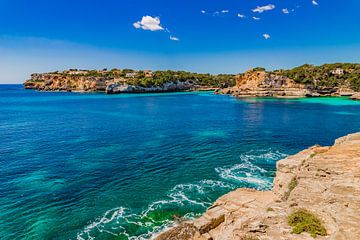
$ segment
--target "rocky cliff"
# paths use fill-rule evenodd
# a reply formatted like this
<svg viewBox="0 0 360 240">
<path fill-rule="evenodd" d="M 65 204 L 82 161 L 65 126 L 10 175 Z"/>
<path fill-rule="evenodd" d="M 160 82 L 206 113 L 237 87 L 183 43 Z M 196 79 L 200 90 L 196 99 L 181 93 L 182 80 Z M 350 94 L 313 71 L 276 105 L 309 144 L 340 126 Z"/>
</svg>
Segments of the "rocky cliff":
<svg viewBox="0 0 360 240">
<path fill-rule="evenodd" d="M 350 96 L 356 93 L 345 85 L 340 87 L 332 87 L 308 85 L 298 83 L 291 79 L 283 75 L 278 74 L 261 70 L 251 70 L 236 76 L 236 85 L 233 87 L 221 89 L 216 93 L 229 94 L 239 97 L 307 97 L 330 96 Z"/>
<path fill-rule="evenodd" d="M 71 69 L 60 72 L 37 74 L 32 74 L 30 79 L 23 84 L 26 89 L 33 89 L 41 91 L 83 91 L 88 92 L 99 91 L 112 94 L 119 93 L 132 93 L 155 92 L 185 91 L 190 90 L 214 90 L 222 86 L 234 86 L 234 75 L 228 74 L 223 74 L 215 75 L 194 73 L 182 71 L 157 71 L 153 72 L 149 70 L 115 69 L 109 70 L 105 69 L 101 70 L 83 70 Z"/>
<path fill-rule="evenodd" d="M 196 87 L 195 85 L 187 81 L 185 82 L 167 82 L 163 84 L 157 86 L 153 86 L 145 87 L 137 85 L 130 84 L 123 80 L 121 81 L 117 81 L 112 78 L 103 77 L 67 75 L 57 74 L 31 74 L 31 80 L 29 80 L 24 83 L 24 87 L 27 89 L 34 89 L 42 91 L 67 91 L 90 92 L 105 92 L 110 94 L 121 93 L 133 93 L 154 92 L 158 92 L 181 91 L 189 90 Z"/>
<path fill-rule="evenodd" d="M 317 236 L 317 239 L 332 239 L 337 240 L 360 239 L 360 132 L 337 139 L 334 145 L 329 147 L 314 146 L 299 153 L 277 162 L 277 171 L 272 191 L 258 191 L 250 189 L 240 189 L 223 196 L 199 218 L 191 222 L 186 222 L 159 235 L 156 240 L 183 240 L 188 239 L 205 240 L 231 240 L 235 239 L 244 240 L 289 240 L 312 239 Z"/>
<path fill-rule="evenodd" d="M 47 74 L 32 74 L 30 79 L 23 84 L 26 89 L 34 89 L 44 91 L 105 91 L 107 82 L 107 78 L 103 77 L 84 76 L 78 75 L 67 75 L 55 73 L 51 73 Z"/>
</svg>

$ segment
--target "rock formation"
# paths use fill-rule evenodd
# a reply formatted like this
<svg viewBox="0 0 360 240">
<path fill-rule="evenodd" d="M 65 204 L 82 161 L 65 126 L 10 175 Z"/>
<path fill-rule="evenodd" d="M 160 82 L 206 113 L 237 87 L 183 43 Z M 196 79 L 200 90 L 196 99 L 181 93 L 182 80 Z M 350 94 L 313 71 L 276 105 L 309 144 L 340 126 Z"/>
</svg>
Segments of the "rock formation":
<svg viewBox="0 0 360 240">
<path fill-rule="evenodd" d="M 356 94 L 351 95 L 350 99 L 355 100 L 360 100 L 360 93 L 354 93 Z"/>
<path fill-rule="evenodd" d="M 164 92 L 183 91 L 193 89 L 194 85 L 188 81 L 184 82 L 176 81 L 178 82 L 168 82 L 159 86 L 155 86 L 145 87 L 132 85 L 125 83 L 112 83 L 107 85 L 106 89 L 106 93 L 110 94 L 123 93 L 132 93 L 137 92 L 135 93 L 154 92 Z"/>
<path fill-rule="evenodd" d="M 243 74 L 237 75 L 236 78 L 236 86 L 228 88 L 221 89 L 216 93 L 229 94 L 239 97 L 307 97 L 330 96 L 350 96 L 355 92 L 347 88 L 317 87 L 304 85 L 304 84 L 297 83 L 293 80 L 285 76 L 279 75 L 274 73 L 261 70 L 249 70 Z"/>
<path fill-rule="evenodd" d="M 149 70 L 115 69 L 109 70 L 105 69 L 101 70 L 85 70 L 72 69 L 59 72 L 36 74 L 32 74 L 30 79 L 24 83 L 24 89 L 33 89 L 41 91 L 69 91 L 92 92 L 96 91 L 110 93 L 108 94 L 123 93 L 165 92 L 181 91 L 196 90 L 196 91 L 215 90 L 220 86 L 225 86 L 234 85 L 234 75 L 230 74 L 222 74 L 218 75 L 202 74 L 180 71 L 157 71 L 153 72 Z"/>
<path fill-rule="evenodd" d="M 30 79 L 23 84 L 26 89 L 34 89 L 44 91 L 92 91 L 105 91 L 106 87 L 106 83 L 107 79 L 103 77 L 98 77 L 75 75 L 66 75 L 54 73 L 50 74 L 32 74 Z"/>
<path fill-rule="evenodd" d="M 288 216 L 299 209 L 305 209 L 318 218 L 326 229 L 326 236 L 318 236 L 317 239 L 331 239 L 335 240 L 360 239 L 360 132 L 337 139 L 334 146 L 328 147 L 314 146 L 299 153 L 277 162 L 277 172 L 272 191 L 260 191 L 248 189 L 239 189 L 223 196 L 199 218 L 191 222 L 183 223 L 157 236 L 157 240 L 183 240 L 188 239 L 205 240 L 231 240 L 235 239 L 244 240 L 256 239 L 260 240 L 303 239 L 313 239 L 308 233 L 294 234 L 288 222 Z"/>
</svg>

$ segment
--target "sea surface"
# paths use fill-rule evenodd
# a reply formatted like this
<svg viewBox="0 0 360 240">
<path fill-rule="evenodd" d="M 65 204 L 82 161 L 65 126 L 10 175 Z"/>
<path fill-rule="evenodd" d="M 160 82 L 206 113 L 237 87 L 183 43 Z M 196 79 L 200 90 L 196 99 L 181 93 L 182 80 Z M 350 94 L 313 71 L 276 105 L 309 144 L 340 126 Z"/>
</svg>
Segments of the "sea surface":
<svg viewBox="0 0 360 240">
<path fill-rule="evenodd" d="M 260 99 L 237 99 L 231 96 L 215 95 L 210 92 L 108 95 L 96 93 L 51 93 L 23 90 L 21 85 L 0 85 L 0 239 L 144 239 L 184 218 L 188 219 L 198 216 L 220 196 L 239 187 L 247 187 L 259 189 L 270 189 L 274 178 L 276 161 L 315 144 L 330 145 L 336 138 L 360 130 L 360 103 L 343 98 L 279 99 L 266 98 Z"/>
</svg>

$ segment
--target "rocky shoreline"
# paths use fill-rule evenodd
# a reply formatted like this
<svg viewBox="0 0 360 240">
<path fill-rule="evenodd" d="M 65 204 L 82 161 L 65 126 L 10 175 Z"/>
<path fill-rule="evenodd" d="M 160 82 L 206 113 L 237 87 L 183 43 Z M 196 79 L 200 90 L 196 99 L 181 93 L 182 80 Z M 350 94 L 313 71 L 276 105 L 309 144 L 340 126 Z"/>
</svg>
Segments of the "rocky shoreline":
<svg viewBox="0 0 360 240">
<path fill-rule="evenodd" d="M 308 85 L 295 82 L 295 81 L 285 76 L 279 75 L 274 73 L 261 70 L 250 70 L 242 74 L 235 77 L 236 85 L 232 87 L 219 89 L 215 92 L 218 94 L 229 94 L 238 97 L 267 97 L 290 98 L 316 97 L 329 96 L 348 96 L 354 100 L 360 100 L 360 94 L 353 90 L 349 86 L 345 85 L 338 87 L 329 87 Z"/>
<path fill-rule="evenodd" d="M 153 72 L 149 70 L 145 71 L 141 71 L 128 69 L 98 70 L 82 70 L 72 69 L 60 72 L 46 73 L 38 73 L 32 74 L 30 79 L 23 84 L 25 89 L 32 89 L 40 91 L 56 91 L 79 92 L 104 92 L 110 94 L 133 93 L 146 93 L 169 92 L 192 91 L 199 91 L 216 90 L 221 86 L 233 85 L 234 79 L 234 75 L 227 74 L 221 75 L 200 74 L 181 71 L 159 71 Z"/>
<path fill-rule="evenodd" d="M 237 75 L 227 74 L 220 74 L 216 75 L 193 73 L 181 71 L 159 71 L 122 69 L 102 70 L 84 70 L 72 69 L 59 72 L 37 74 L 32 74 L 30 79 L 24 82 L 24 89 L 34 89 L 40 91 L 97 92 L 104 92 L 110 94 L 133 93 L 149 93 L 168 92 L 191 91 L 211 90 L 218 94 L 228 94 L 238 97 L 267 97 L 290 98 L 316 97 L 327 96 L 348 96 L 354 100 L 360 100 L 360 64 L 327 64 L 320 66 L 304 65 L 293 69 L 287 70 L 266 71 L 264 68 L 256 68 Z"/>
<path fill-rule="evenodd" d="M 312 239 L 317 236 L 317 239 L 358 239 L 360 235 L 360 229 L 358 225 L 360 221 L 360 132 L 337 139 L 334 145 L 329 147 L 314 146 L 307 149 L 285 159 L 277 162 L 277 171 L 272 191 L 259 191 L 251 189 L 239 189 L 221 197 L 199 218 L 189 222 L 185 222 L 157 236 L 156 240 L 230 240 L 237 239 L 241 240 L 306 239 Z M 304 214 L 301 216 L 310 216 L 314 223 L 308 227 L 310 220 L 301 222 L 299 226 L 291 226 L 293 219 L 302 221 L 302 217 L 297 217 L 296 214 Z"/>
</svg>

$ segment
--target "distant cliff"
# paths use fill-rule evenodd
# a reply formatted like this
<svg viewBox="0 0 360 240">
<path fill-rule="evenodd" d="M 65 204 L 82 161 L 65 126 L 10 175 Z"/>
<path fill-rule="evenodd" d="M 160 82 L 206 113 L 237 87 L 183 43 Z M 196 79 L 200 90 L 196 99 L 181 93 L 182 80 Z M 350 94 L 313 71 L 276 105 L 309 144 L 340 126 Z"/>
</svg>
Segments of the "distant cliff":
<svg viewBox="0 0 360 240">
<path fill-rule="evenodd" d="M 360 98 L 356 94 L 360 89 L 360 64 L 326 64 L 321 66 L 305 65 L 289 70 L 279 70 L 268 72 L 261 68 L 256 68 L 248 71 L 235 77 L 237 83 L 232 87 L 219 89 L 217 93 L 230 94 L 240 97 L 305 97 L 328 96 L 352 96 L 353 100 Z"/>
<path fill-rule="evenodd" d="M 60 72 L 37 74 L 32 74 L 30 79 L 23 84 L 26 89 L 34 89 L 42 91 L 80 91 L 91 92 L 96 91 L 105 92 L 110 94 L 121 93 L 130 93 L 180 91 L 208 89 L 218 89 L 216 93 L 230 94 L 240 97 L 304 97 L 327 96 L 353 96 L 352 99 L 360 99 L 359 94 L 354 94 L 360 91 L 360 64 L 342 63 L 328 64 L 316 66 L 306 64 L 302 66 L 287 70 L 266 71 L 262 68 L 256 68 L 237 75 L 227 74 L 221 74 L 215 75 L 194 73 L 182 71 L 159 71 L 123 69 L 84 70 L 72 69 Z"/>
<path fill-rule="evenodd" d="M 290 240 L 325 239 L 331 240 L 342 239 L 359 239 L 360 233 L 359 225 L 360 221 L 360 133 L 346 136 L 336 140 L 334 146 L 328 147 L 315 146 L 300 152 L 283 160 L 277 162 L 277 170 L 273 191 L 259 191 L 251 189 L 239 189 L 221 197 L 199 218 L 189 222 L 185 222 L 159 235 L 156 240 L 232 240 L 236 239 L 243 240 L 255 240 L 286 239 Z"/>
<path fill-rule="evenodd" d="M 214 90 L 220 87 L 229 86 L 233 86 L 235 82 L 235 75 L 227 74 L 214 75 L 193 73 L 182 71 L 157 71 L 153 72 L 149 70 L 141 71 L 128 69 L 96 70 L 82 70 L 73 69 L 60 72 L 37 74 L 32 74 L 30 79 L 23 84 L 26 89 L 33 89 L 41 91 L 71 91 L 92 92 L 96 91 L 110 93 L 108 94 L 126 93 L 161 92 L 196 90 L 206 90 L 210 89 Z"/>
</svg>

